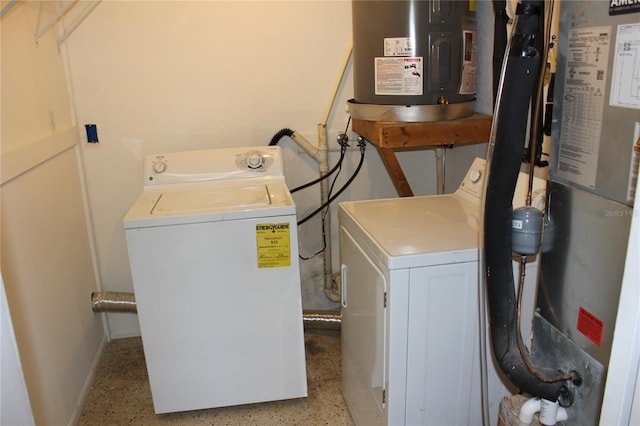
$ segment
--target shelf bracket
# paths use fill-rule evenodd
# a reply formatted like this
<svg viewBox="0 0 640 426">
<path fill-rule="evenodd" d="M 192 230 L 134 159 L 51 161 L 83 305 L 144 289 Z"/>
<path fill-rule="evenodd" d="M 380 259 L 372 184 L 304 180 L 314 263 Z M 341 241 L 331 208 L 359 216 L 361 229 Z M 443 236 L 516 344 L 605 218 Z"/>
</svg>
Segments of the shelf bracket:
<svg viewBox="0 0 640 426">
<path fill-rule="evenodd" d="M 103 0 L 97 0 L 91 2 L 74 20 L 70 25 L 65 31 L 63 35 L 58 39 L 58 47 L 62 44 L 89 15 L 99 4 Z"/>
<path fill-rule="evenodd" d="M 75 0 L 70 3 L 66 5 L 63 9 L 58 11 L 54 17 L 41 28 L 40 27 L 40 21 L 42 14 L 42 10 L 45 3 L 40 3 L 39 15 L 38 16 L 38 21 L 35 34 L 35 38 L 36 42 L 56 23 L 70 10 L 74 7 L 78 0 Z M 56 8 L 60 2 L 56 2 Z"/>
<path fill-rule="evenodd" d="M 1 9 L 0 14 L 0 19 L 7 13 L 8 13 L 13 6 L 15 6 L 18 1 L 19 0 L 11 0 Z"/>
<path fill-rule="evenodd" d="M 45 24 L 41 26 L 42 9 L 45 3 L 41 3 L 38 17 L 38 21 L 36 26 L 35 37 L 36 42 L 45 34 L 57 23 L 63 18 L 75 7 L 80 3 L 86 5 L 83 10 L 79 13 L 67 28 L 64 28 L 64 32 L 58 39 L 58 47 L 67 39 L 98 5 L 102 0 L 88 1 L 73 0 L 69 2 L 61 9 Z M 61 2 L 55 1 L 56 6 L 60 5 Z M 10 5 L 9 3 L 3 10 L 8 8 Z"/>
</svg>

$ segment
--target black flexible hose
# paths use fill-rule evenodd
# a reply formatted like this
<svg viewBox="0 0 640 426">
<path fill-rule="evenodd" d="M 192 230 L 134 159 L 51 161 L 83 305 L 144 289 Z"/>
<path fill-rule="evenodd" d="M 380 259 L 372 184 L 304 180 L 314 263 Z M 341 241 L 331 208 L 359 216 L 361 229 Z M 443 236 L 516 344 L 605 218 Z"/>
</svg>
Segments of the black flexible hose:
<svg viewBox="0 0 640 426">
<path fill-rule="evenodd" d="M 305 184 L 299 186 L 290 190 L 290 193 L 294 193 L 300 190 L 305 189 L 322 181 L 330 177 L 334 173 L 338 170 L 342 163 L 345 155 L 346 149 L 344 146 L 342 150 L 341 148 L 341 153 L 339 161 L 335 164 L 333 168 L 326 173 L 326 174 L 321 176 L 316 179 Z"/>
<path fill-rule="evenodd" d="M 347 181 L 339 190 L 324 203 L 319 207 L 307 216 L 297 222 L 298 227 L 303 224 L 327 207 L 332 202 L 350 185 L 355 178 L 359 172 L 362 166 L 364 161 L 365 147 L 364 143 L 359 144 L 361 155 L 359 163 L 351 177 Z"/>
<path fill-rule="evenodd" d="M 564 376 L 562 381 L 545 381 L 544 377 L 559 377 L 557 371 L 548 368 L 536 367 L 538 374 L 533 374 L 518 348 L 517 340 L 519 331 L 517 327 L 516 298 L 514 288 L 511 231 L 513 209 L 512 204 L 526 136 L 528 114 L 531 97 L 534 92 L 540 68 L 541 56 L 532 43 L 535 36 L 539 35 L 537 10 L 542 9 L 543 1 L 522 2 L 518 7 L 518 18 L 503 72 L 501 89 L 494 117 L 494 139 L 493 154 L 490 159 L 484 214 L 484 241 L 483 245 L 492 348 L 500 367 L 509 380 L 523 392 L 552 401 L 559 400 L 562 406 L 568 406 L 572 398 Z"/>
<path fill-rule="evenodd" d="M 346 127 L 344 133 L 345 138 L 340 140 L 339 138 L 339 143 L 341 146 L 341 153 L 340 158 L 336 165 L 329 171 L 324 175 L 306 184 L 304 184 L 291 190 L 290 192 L 293 193 L 311 186 L 316 184 L 329 177 L 338 170 L 339 170 L 342 164 L 346 151 L 349 146 L 348 142 L 347 133 L 351 120 L 351 116 L 349 116 Z"/>
<path fill-rule="evenodd" d="M 269 146 L 273 146 L 277 145 L 281 138 L 285 136 L 289 137 L 293 135 L 294 131 L 288 128 L 284 128 L 280 130 L 272 137 L 272 138 L 268 145 Z"/>
<path fill-rule="evenodd" d="M 493 4 L 495 16 L 494 21 L 494 35 L 493 58 L 493 105 L 495 106 L 500 79 L 501 66 L 503 61 L 507 43 L 507 24 L 509 20 L 506 10 L 506 0 L 493 0 Z"/>
<path fill-rule="evenodd" d="M 344 157 L 344 150 L 343 150 L 339 161 L 331 170 L 324 175 L 312 181 L 290 190 L 291 193 L 294 193 L 298 191 L 309 187 L 316 184 L 329 177 L 339 168 L 341 164 Z M 294 131 L 288 128 L 284 128 L 275 133 L 268 145 L 269 146 L 274 146 L 278 144 L 281 138 L 286 136 L 291 137 L 294 133 Z"/>
</svg>

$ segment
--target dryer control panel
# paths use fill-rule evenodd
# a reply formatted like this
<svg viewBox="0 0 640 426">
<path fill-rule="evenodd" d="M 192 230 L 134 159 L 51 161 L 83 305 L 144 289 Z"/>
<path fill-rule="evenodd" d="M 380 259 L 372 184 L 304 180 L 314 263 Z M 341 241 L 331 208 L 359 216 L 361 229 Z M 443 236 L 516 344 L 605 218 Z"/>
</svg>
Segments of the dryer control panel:
<svg viewBox="0 0 640 426">
<path fill-rule="evenodd" d="M 174 184 L 214 180 L 262 177 L 275 177 L 284 176 L 282 152 L 279 146 L 268 146 L 264 147 L 238 147 L 174 152 L 150 155 L 145 158 L 144 171 L 144 185 Z"/>
<path fill-rule="evenodd" d="M 456 192 L 460 193 L 461 192 L 470 195 L 479 200 L 482 199 L 484 183 L 486 160 L 480 158 L 476 158 L 469 169 L 463 181 Z"/>
<path fill-rule="evenodd" d="M 481 158 L 476 158 L 469 169 L 463 181 L 456 192 L 465 196 L 470 196 L 480 201 L 484 195 L 484 188 L 486 160 Z M 525 206 L 526 202 L 526 198 L 528 190 L 528 174 L 520 172 L 518 178 L 513 200 L 513 207 Z M 532 191 L 532 205 L 540 210 L 544 209 L 544 200 L 546 191 L 546 180 L 534 176 Z"/>
</svg>

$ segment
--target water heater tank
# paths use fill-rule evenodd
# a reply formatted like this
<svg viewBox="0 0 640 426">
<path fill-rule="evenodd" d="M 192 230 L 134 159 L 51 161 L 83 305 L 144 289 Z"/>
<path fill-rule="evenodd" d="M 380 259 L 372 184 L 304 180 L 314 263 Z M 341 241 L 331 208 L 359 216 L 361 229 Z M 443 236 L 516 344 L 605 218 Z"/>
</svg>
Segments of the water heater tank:
<svg viewBox="0 0 640 426">
<path fill-rule="evenodd" d="M 402 1 L 352 0 L 354 97 L 348 104 L 352 117 L 366 120 L 429 121 L 462 118 L 474 113 L 476 86 L 476 37 L 475 0 L 430 0 Z"/>
</svg>

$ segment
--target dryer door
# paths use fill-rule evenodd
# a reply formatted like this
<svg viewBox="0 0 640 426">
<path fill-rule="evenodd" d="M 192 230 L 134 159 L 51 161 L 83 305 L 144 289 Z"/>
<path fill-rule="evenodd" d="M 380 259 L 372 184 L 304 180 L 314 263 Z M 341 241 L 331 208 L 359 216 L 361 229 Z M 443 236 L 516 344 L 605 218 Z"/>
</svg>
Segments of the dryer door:
<svg viewBox="0 0 640 426">
<path fill-rule="evenodd" d="M 470 425 L 482 424 L 480 405 L 480 391 L 478 331 L 478 262 L 466 262 L 411 269 L 407 358 L 407 379 L 406 424 Z"/>
<path fill-rule="evenodd" d="M 342 227 L 341 232 L 341 245 L 340 249 L 343 275 L 342 326 L 341 332 L 342 346 L 343 393 L 356 424 L 384 424 L 385 392 L 386 347 L 385 297 L 387 290 L 387 284 L 384 274 L 374 265 L 351 235 Z"/>
</svg>

